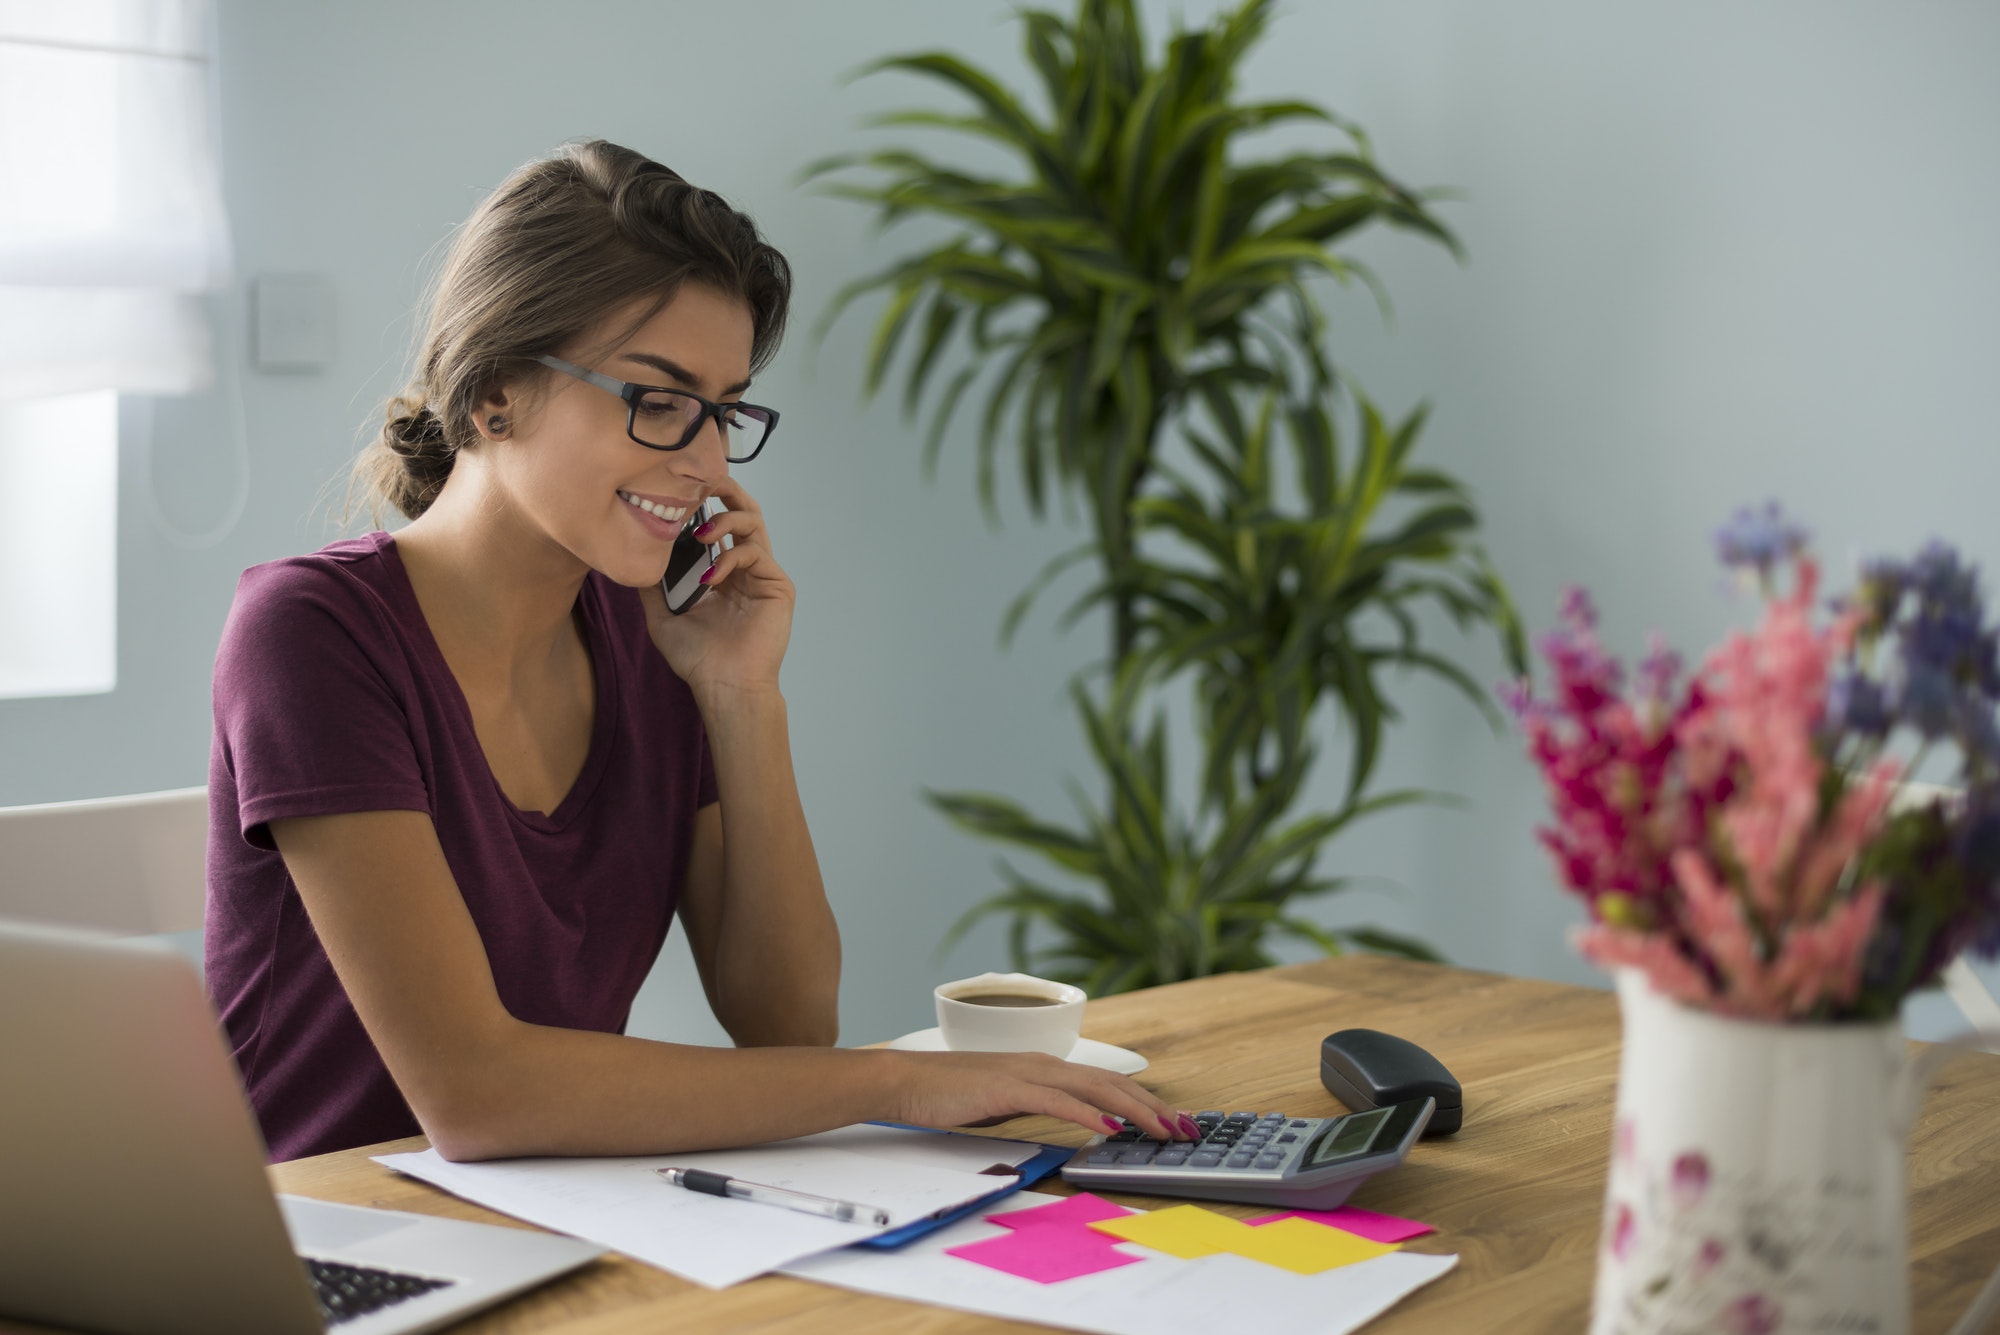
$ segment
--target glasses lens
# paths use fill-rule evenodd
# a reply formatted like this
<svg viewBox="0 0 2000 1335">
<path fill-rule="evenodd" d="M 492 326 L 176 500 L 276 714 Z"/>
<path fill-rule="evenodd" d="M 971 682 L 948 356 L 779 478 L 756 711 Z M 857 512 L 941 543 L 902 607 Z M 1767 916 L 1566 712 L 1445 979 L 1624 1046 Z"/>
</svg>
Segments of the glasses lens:
<svg viewBox="0 0 2000 1335">
<path fill-rule="evenodd" d="M 765 409 L 740 404 L 724 406 L 723 423 L 725 429 L 726 457 L 733 462 L 746 461 L 758 452 L 770 430 L 772 415 Z"/>
<path fill-rule="evenodd" d="M 646 392 L 636 404 L 631 423 L 632 432 L 640 441 L 658 448 L 672 449 L 679 446 L 700 414 L 700 405 L 695 399 L 672 391 L 659 390 Z"/>
</svg>

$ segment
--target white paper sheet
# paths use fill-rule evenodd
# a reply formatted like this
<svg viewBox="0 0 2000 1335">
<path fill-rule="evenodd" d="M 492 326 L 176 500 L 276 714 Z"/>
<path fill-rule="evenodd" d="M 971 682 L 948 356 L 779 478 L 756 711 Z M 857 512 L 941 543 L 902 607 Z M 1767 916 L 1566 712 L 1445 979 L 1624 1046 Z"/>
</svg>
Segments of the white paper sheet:
<svg viewBox="0 0 2000 1335">
<path fill-rule="evenodd" d="M 1346 1335 L 1456 1265 L 1457 1256 L 1400 1252 L 1313 1275 L 1302 1275 L 1227 1253 L 1187 1261 L 1126 1242 L 1118 1246 L 1145 1261 L 1051 1284 L 1038 1283 L 944 1254 L 947 1250 L 1009 1231 L 975 1216 L 893 1251 L 861 1249 L 823 1253 L 784 1266 L 783 1273 L 863 1292 L 1106 1335 L 1210 1335 L 1249 1328 L 1263 1335 Z M 1056 1198 L 1028 1191 L 993 1207 L 996 1214 Z"/>
<path fill-rule="evenodd" d="M 448 1162 L 433 1151 L 377 1157 L 375 1161 L 501 1213 L 592 1241 L 709 1287 L 726 1287 L 816 1252 L 848 1245 L 887 1229 L 827 1219 L 769 1205 L 716 1197 L 665 1184 L 652 1170 L 662 1166 L 697 1167 L 761 1183 L 866 1203 L 890 1211 L 892 1228 L 976 1200 L 1006 1184 L 977 1170 L 996 1163 L 1019 1164 L 1037 1152 L 1033 1144 L 862 1125 L 746 1149 L 628 1158 L 542 1158 L 466 1164 Z"/>
</svg>

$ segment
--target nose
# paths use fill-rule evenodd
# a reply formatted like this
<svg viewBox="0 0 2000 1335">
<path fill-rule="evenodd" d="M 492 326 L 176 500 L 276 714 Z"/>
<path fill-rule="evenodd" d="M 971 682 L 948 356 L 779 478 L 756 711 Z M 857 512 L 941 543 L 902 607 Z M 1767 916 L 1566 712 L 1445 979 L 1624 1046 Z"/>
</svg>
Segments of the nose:
<svg viewBox="0 0 2000 1335">
<path fill-rule="evenodd" d="M 701 482 L 704 492 L 711 491 L 730 474 L 726 448 L 720 422 L 712 417 L 701 425 L 694 438 L 685 446 L 671 456 L 681 466 L 679 470 L 691 480 Z"/>
</svg>

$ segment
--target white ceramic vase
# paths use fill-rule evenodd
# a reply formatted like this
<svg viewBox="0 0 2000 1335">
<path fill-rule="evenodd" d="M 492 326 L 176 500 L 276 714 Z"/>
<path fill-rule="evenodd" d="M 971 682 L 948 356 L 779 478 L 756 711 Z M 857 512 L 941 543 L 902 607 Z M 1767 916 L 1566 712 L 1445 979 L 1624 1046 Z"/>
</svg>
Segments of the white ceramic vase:
<svg viewBox="0 0 2000 1335">
<path fill-rule="evenodd" d="M 1929 1074 L 1906 1059 L 1899 1024 L 1763 1024 L 1696 1011 L 1662 996 L 1634 969 L 1617 976 L 1624 1031 L 1613 1148 L 1593 1305 L 1592 1333 L 1720 1332 L 1724 1335 L 1776 1335 L 1780 1332 L 1864 1332 L 1905 1335 L 1909 1328 L 1905 1158 L 1908 1131 Z"/>
</svg>

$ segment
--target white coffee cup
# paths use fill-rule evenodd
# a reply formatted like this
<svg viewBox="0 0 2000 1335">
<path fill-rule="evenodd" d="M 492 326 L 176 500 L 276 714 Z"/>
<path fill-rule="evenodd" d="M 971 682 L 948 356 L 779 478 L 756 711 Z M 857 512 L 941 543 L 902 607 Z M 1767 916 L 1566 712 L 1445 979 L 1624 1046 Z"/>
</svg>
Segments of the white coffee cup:
<svg viewBox="0 0 2000 1335">
<path fill-rule="evenodd" d="M 939 985 L 934 993 L 941 1037 L 946 1048 L 962 1051 L 1007 1052 L 1042 1052 L 1066 1058 L 1078 1040 L 1086 993 L 1074 986 L 1021 973 L 988 973 Z M 998 1004 L 967 999 L 984 996 L 1028 998 L 1026 1003 Z"/>
</svg>

